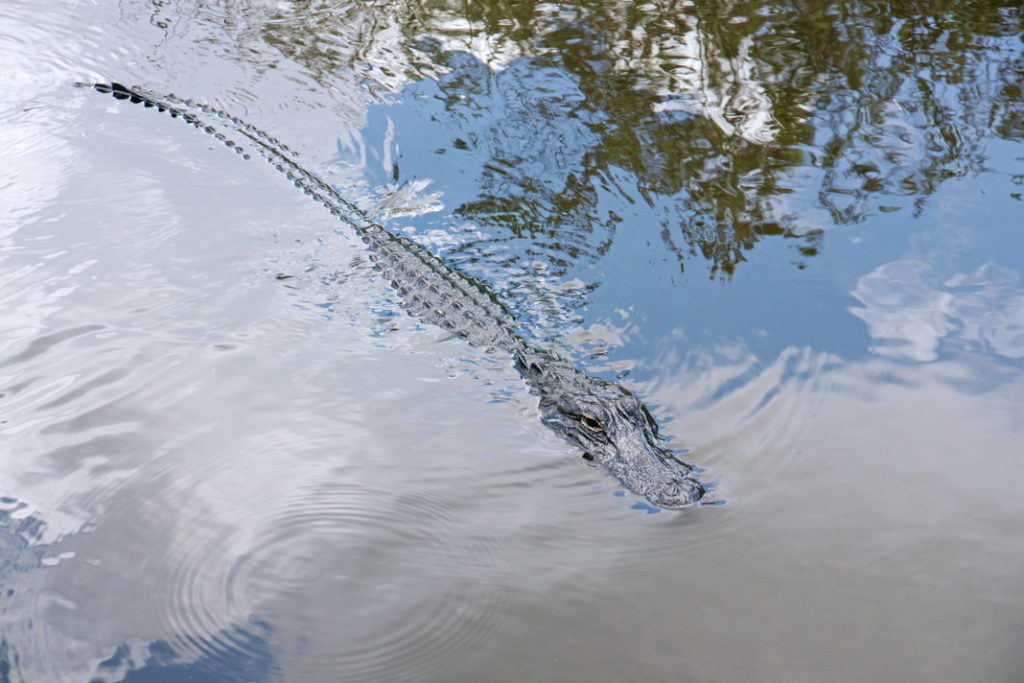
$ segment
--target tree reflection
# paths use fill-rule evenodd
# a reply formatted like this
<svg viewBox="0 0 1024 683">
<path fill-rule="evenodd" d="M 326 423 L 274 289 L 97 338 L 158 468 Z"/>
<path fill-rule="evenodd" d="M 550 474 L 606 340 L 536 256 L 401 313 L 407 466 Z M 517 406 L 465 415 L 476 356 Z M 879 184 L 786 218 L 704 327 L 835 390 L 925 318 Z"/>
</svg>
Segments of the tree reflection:
<svg viewBox="0 0 1024 683">
<path fill-rule="evenodd" d="M 996 136 L 1020 140 L 1024 126 L 1022 103 L 1021 8 L 1013 2 L 889 2 L 731 1 L 579 2 L 573 3 L 425 0 L 399 3 L 350 3 L 326 12 L 324 2 L 295 2 L 306 23 L 268 22 L 266 39 L 328 83 L 343 69 L 392 92 L 425 76 L 438 82 L 452 129 L 465 133 L 454 142 L 486 150 L 490 158 L 479 171 L 478 196 L 456 208 L 458 213 L 492 230 L 496 239 L 524 238 L 558 270 L 604 254 L 626 222 L 614 207 L 641 201 L 657 219 L 627 229 L 648 231 L 684 262 L 696 254 L 708 259 L 712 276 L 729 277 L 753 247 L 770 234 L 794 238 L 802 260 L 821 249 L 823 230 L 883 211 L 922 205 L 944 180 L 983 169 L 987 139 Z"/>
</svg>

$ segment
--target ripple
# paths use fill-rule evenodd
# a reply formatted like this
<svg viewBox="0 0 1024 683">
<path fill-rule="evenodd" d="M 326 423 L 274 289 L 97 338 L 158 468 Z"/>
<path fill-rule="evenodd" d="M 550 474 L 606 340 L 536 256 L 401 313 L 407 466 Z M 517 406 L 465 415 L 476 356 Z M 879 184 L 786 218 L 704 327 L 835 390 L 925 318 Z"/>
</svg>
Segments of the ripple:
<svg viewBox="0 0 1024 683">
<path fill-rule="evenodd" d="M 801 444 L 821 404 L 833 389 L 836 371 L 842 366 L 838 357 L 809 348 L 787 347 L 768 363 L 744 347 L 723 346 L 714 349 L 693 351 L 685 361 L 669 356 L 659 365 L 664 368 L 676 366 L 676 370 L 663 372 L 645 391 L 654 404 L 668 408 L 671 414 L 685 416 L 680 422 L 666 425 L 668 433 L 677 433 L 684 444 L 694 449 L 683 457 L 704 469 L 701 478 L 712 490 L 706 501 L 723 505 L 704 505 L 674 513 L 656 515 L 640 540 L 627 538 L 622 541 L 627 547 L 627 557 L 643 563 L 653 558 L 673 557 L 676 562 L 699 556 L 717 546 L 728 545 L 758 521 L 760 512 L 775 505 L 780 480 L 793 476 L 809 454 Z M 681 555 L 675 539 L 686 538 L 687 553 Z"/>
<path fill-rule="evenodd" d="M 499 623 L 502 605 L 510 599 L 500 580 L 508 563 L 500 544 L 473 531 L 455 506 L 424 491 L 397 497 L 386 492 L 338 483 L 295 492 L 276 509 L 260 510 L 259 529 L 227 528 L 216 534 L 200 534 L 150 579 L 153 589 L 171 594 L 161 617 L 166 628 L 177 635 L 172 644 L 179 655 L 223 674 L 232 672 L 242 663 L 266 659 L 265 643 L 272 643 L 276 668 L 289 680 L 413 680 L 440 673 L 469 659 Z M 223 550 L 244 535 L 246 551 L 232 555 Z"/>
</svg>

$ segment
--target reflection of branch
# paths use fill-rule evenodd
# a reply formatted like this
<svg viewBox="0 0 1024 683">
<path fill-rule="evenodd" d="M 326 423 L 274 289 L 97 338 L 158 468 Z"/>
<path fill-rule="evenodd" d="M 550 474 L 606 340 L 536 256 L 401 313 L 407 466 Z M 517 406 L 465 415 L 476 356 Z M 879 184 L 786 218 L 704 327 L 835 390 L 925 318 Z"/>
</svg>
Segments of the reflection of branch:
<svg viewBox="0 0 1024 683">
<path fill-rule="evenodd" d="M 983 1 L 968 3 L 938 0 L 927 8 L 893 2 L 811 6 L 796 2 L 749 3 L 729 1 L 630 3 L 457 2 L 377 3 L 350 12 L 342 21 L 320 12 L 313 27 L 282 23 L 268 27 L 273 44 L 328 81 L 341 67 L 393 90 L 428 73 L 443 91 L 444 115 L 474 148 L 490 155 L 478 175 L 479 196 L 458 208 L 459 214 L 531 242 L 533 251 L 546 255 L 555 275 L 577 262 L 600 258 L 612 244 L 620 219 L 601 204 L 610 192 L 629 204 L 638 198 L 659 214 L 660 241 L 682 262 L 698 253 L 711 262 L 712 276 L 728 277 L 765 235 L 799 236 L 804 259 L 820 250 L 820 226 L 801 216 L 823 207 L 833 224 L 857 222 L 876 209 L 882 197 L 911 197 L 919 207 L 946 179 L 981 169 L 986 136 L 1020 137 L 1024 122 L 1021 101 L 1020 10 Z M 817 206 L 798 205 L 815 187 Z"/>
</svg>

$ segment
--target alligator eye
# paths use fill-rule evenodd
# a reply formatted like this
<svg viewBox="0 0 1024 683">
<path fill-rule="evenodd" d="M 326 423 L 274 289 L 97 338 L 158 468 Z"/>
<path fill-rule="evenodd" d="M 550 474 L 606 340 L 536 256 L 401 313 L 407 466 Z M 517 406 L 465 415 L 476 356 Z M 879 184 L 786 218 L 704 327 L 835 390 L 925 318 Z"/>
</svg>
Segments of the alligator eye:
<svg viewBox="0 0 1024 683">
<path fill-rule="evenodd" d="M 589 415 L 583 413 L 580 417 L 581 424 L 588 430 L 595 433 L 604 433 L 604 427 L 600 421 Z"/>
</svg>

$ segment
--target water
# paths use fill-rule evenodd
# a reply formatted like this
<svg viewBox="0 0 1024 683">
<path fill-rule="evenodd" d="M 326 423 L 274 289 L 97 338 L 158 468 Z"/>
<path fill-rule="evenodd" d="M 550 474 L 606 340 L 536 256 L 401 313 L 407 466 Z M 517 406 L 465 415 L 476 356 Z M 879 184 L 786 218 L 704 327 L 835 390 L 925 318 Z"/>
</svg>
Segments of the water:
<svg viewBox="0 0 1024 683">
<path fill-rule="evenodd" d="M 791 681 L 1022 680 L 1024 521 L 1024 211 L 1022 17 L 1014 3 L 787 4 L 424 4 L 319 2 L 39 3 L 8 0 L 0 14 L 0 681 L 517 681 L 524 680 Z M 155 112 L 72 87 L 73 81 L 112 79 L 213 103 L 279 136 L 344 195 L 499 292 L 534 341 L 552 343 L 589 371 L 620 380 L 648 400 L 675 446 L 702 468 L 719 506 L 658 513 L 623 491 L 538 422 L 534 400 L 501 354 L 486 354 L 406 316 L 354 236 L 259 160 L 245 161 L 203 134 Z"/>
</svg>

